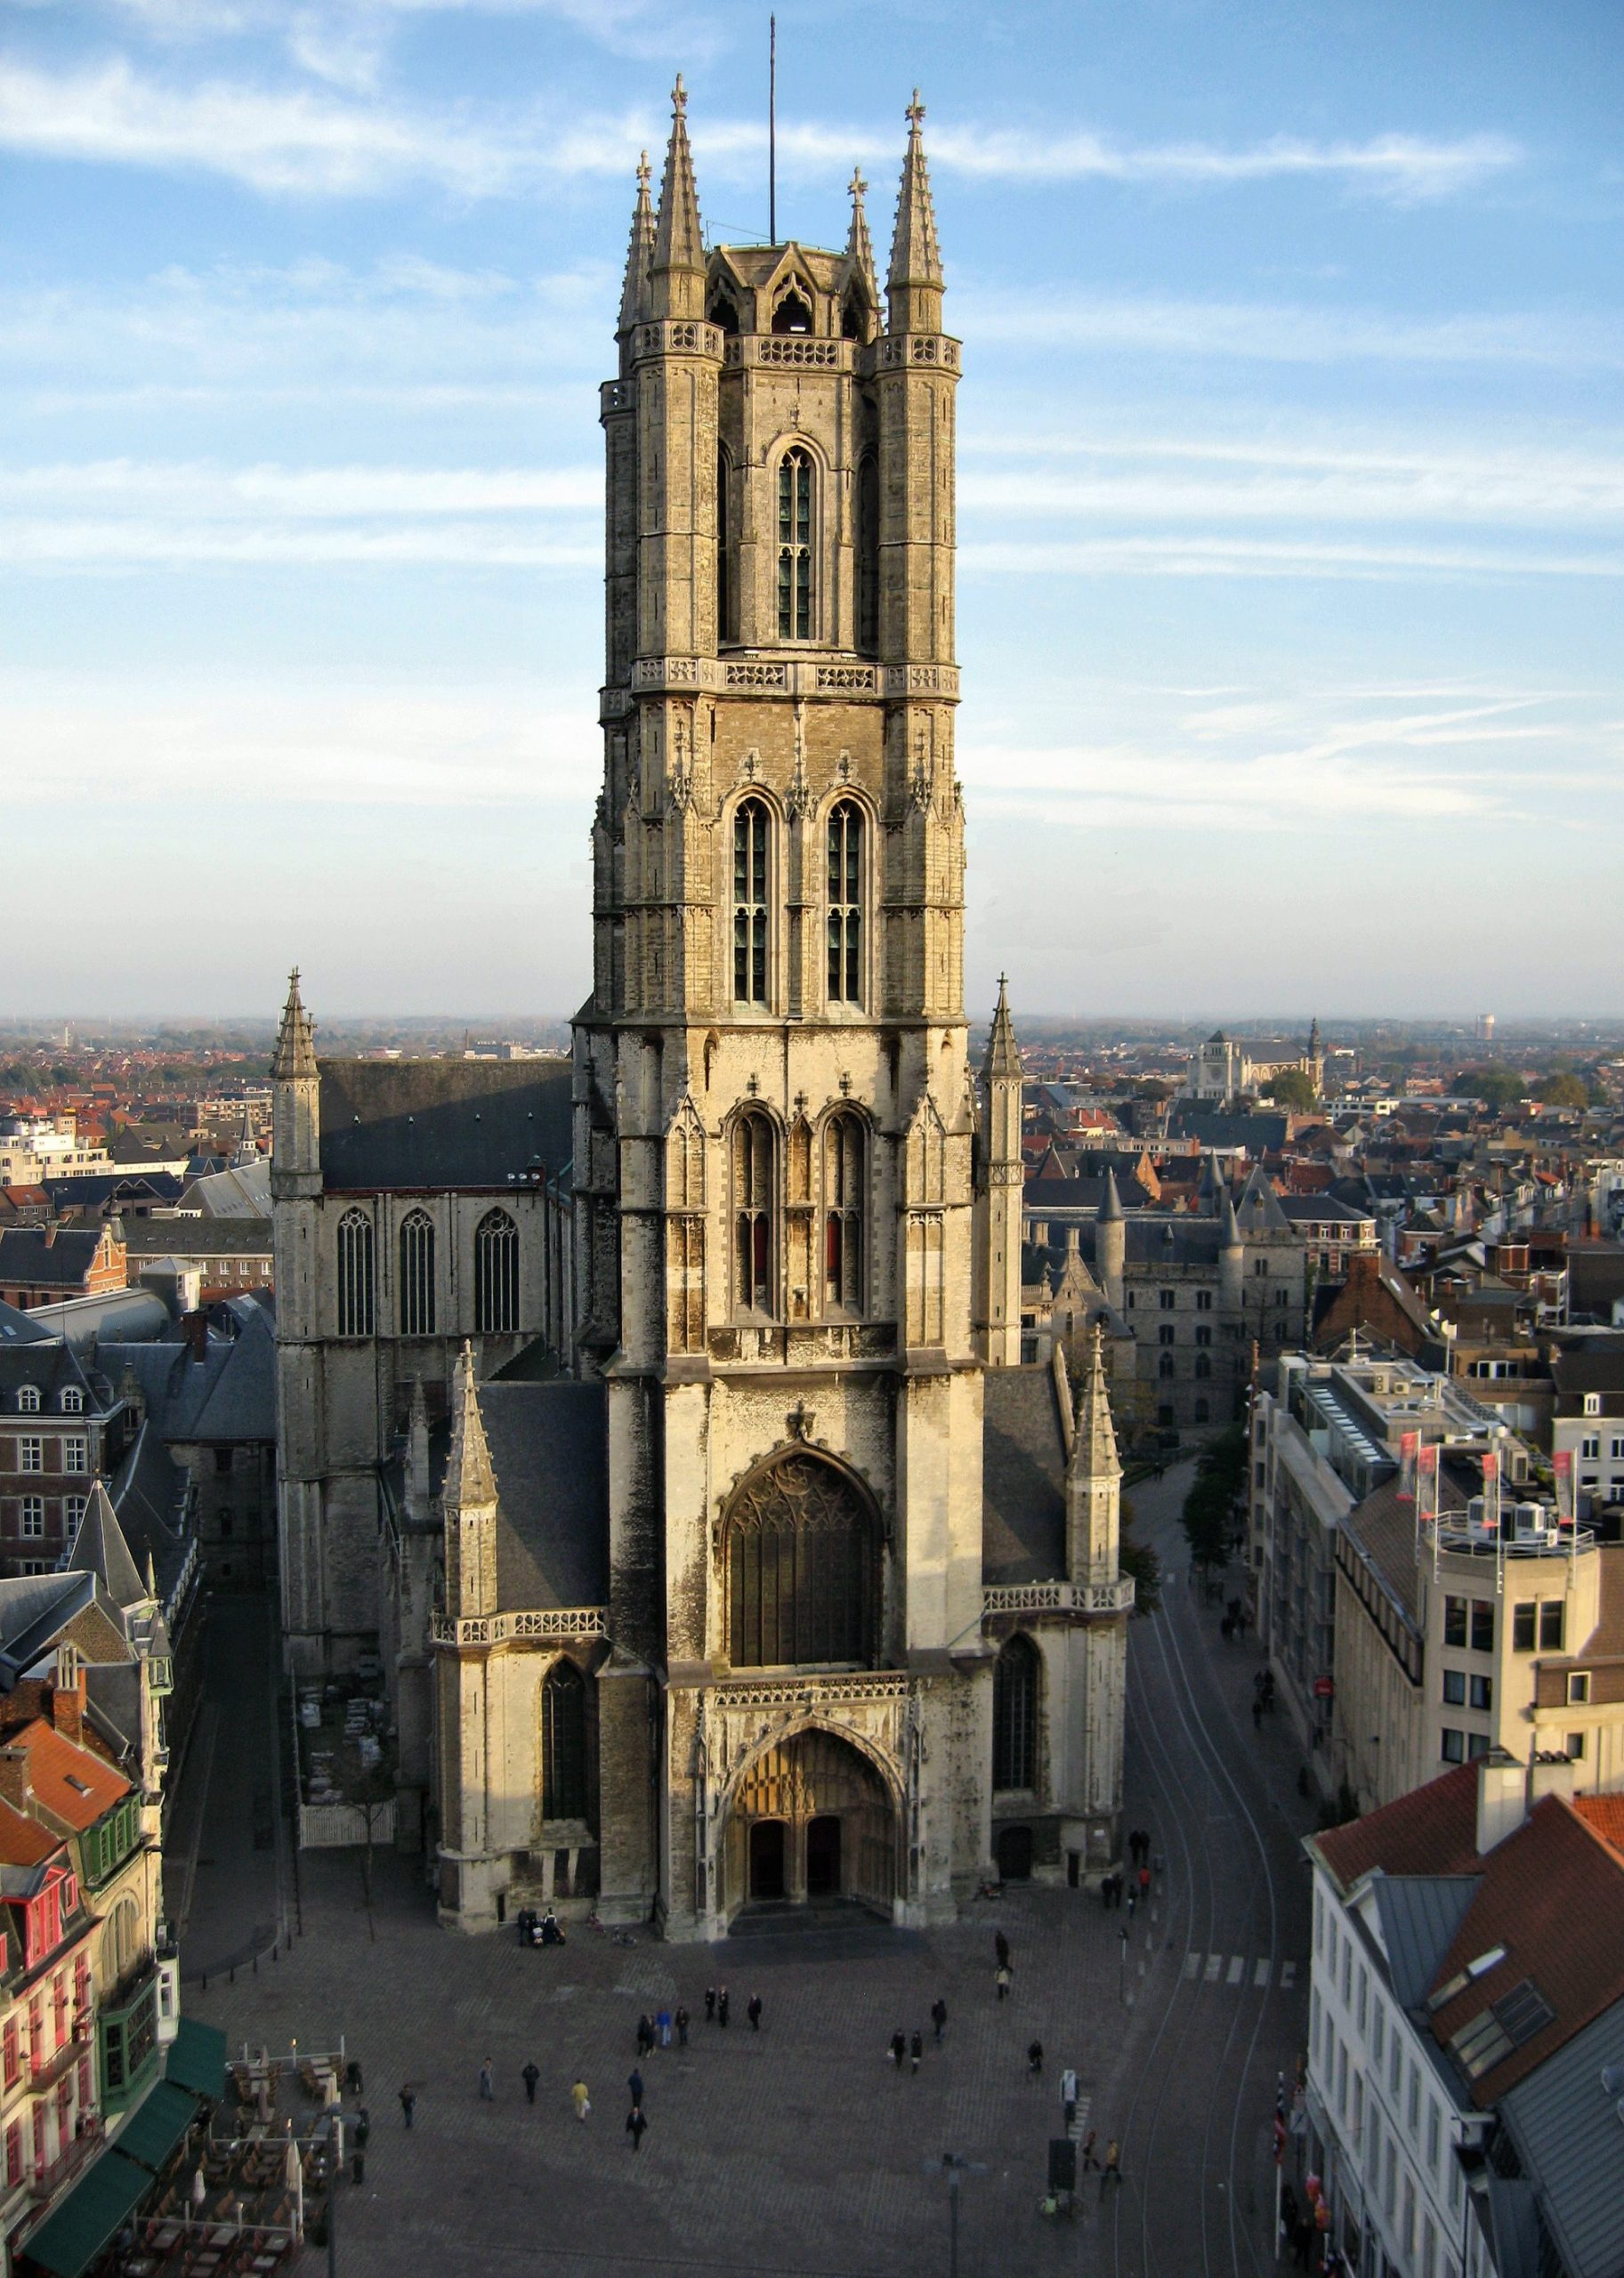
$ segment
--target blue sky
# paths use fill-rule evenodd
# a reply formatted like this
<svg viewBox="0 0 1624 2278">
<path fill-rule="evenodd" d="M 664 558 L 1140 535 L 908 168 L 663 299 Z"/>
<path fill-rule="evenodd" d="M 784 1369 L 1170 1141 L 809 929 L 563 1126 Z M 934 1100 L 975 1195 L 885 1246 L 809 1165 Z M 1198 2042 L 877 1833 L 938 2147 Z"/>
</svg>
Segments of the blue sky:
<svg viewBox="0 0 1624 2278">
<path fill-rule="evenodd" d="M 977 1006 L 1006 966 L 1017 1007 L 1050 1014 L 1624 1013 L 1619 917 L 1624 836 L 1623 18 L 1615 5 L 1211 0 L 987 7 L 780 5 L 780 229 L 838 245 L 857 160 L 883 262 L 911 86 L 921 85 L 954 329 L 967 343 L 960 399 L 960 760 L 970 817 L 968 987 Z M 315 1011 L 569 1012 L 588 981 L 586 832 L 598 769 L 601 467 L 595 383 L 607 376 L 637 149 L 664 144 L 673 72 L 686 74 L 703 215 L 718 238 L 765 235 L 764 9 L 623 0 L 0 0 L 0 768 L 12 948 L 0 1011 L 271 1012 L 295 957 Z"/>
</svg>

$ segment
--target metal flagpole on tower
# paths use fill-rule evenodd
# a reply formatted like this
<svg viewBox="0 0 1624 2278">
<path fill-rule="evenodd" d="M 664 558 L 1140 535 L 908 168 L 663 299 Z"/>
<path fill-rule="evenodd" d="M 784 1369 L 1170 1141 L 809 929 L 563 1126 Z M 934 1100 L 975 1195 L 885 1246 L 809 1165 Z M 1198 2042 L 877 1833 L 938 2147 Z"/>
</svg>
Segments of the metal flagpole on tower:
<svg viewBox="0 0 1624 2278">
<path fill-rule="evenodd" d="M 769 194 L 770 199 L 769 243 L 777 245 L 776 212 L 776 14 L 770 15 L 769 150 Z"/>
</svg>

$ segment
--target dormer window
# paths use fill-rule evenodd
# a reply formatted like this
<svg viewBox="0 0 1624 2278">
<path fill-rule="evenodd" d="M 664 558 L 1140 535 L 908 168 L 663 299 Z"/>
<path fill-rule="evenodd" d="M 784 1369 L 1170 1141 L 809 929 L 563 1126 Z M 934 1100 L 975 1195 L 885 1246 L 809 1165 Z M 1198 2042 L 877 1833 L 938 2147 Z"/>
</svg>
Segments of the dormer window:
<svg viewBox="0 0 1624 2278">
<path fill-rule="evenodd" d="M 20 1388 L 18 1398 L 18 1406 L 20 1412 L 31 1414 L 39 1412 L 41 1405 L 40 1394 L 36 1386 L 26 1385 Z"/>
<path fill-rule="evenodd" d="M 77 1386 L 69 1386 L 63 1390 L 61 1398 L 61 1406 L 62 1412 L 75 1415 L 84 1413 L 84 1392 Z"/>
<path fill-rule="evenodd" d="M 799 279 L 792 278 L 787 284 L 774 307 L 771 328 L 774 335 L 809 335 L 812 329 L 812 311 L 810 291 Z"/>
</svg>

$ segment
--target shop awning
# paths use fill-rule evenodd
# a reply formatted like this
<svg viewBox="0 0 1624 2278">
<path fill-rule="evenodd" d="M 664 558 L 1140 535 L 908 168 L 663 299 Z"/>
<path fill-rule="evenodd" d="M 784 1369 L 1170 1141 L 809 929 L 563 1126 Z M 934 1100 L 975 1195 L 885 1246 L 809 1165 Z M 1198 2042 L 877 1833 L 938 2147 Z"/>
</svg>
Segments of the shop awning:
<svg viewBox="0 0 1624 2278">
<path fill-rule="evenodd" d="M 176 2036 L 169 2047 L 165 2069 L 166 2080 L 181 2088 L 218 2103 L 223 2100 L 225 2087 L 226 2040 L 223 2032 L 182 2016 L 177 2022 Z"/>
<path fill-rule="evenodd" d="M 24 2239 L 16 2255 L 21 2267 L 53 2273 L 53 2278 L 78 2278 L 99 2258 L 144 2197 L 155 2187 L 155 2178 L 147 2169 L 111 2151 L 102 2153 L 44 2223 Z"/>
<path fill-rule="evenodd" d="M 116 2148 L 120 2154 L 157 2172 L 168 2161 L 203 2109 L 197 2096 L 166 2080 L 156 2083 L 127 2118 L 118 2133 Z"/>
</svg>

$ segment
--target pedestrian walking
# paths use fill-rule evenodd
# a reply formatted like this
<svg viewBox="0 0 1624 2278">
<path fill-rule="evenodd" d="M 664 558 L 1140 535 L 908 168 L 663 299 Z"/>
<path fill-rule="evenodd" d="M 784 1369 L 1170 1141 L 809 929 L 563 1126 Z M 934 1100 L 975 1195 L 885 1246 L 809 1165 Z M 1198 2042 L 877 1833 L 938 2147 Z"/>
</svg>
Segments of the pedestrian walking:
<svg viewBox="0 0 1624 2278">
<path fill-rule="evenodd" d="M 684 2048 L 688 2046 L 688 2032 L 690 2022 L 690 2014 L 684 2006 L 679 2006 L 675 2013 L 675 2017 L 679 2046 Z"/>
<path fill-rule="evenodd" d="M 716 1994 L 715 1987 L 707 1987 L 705 1995 L 705 2014 L 707 2023 L 715 2020 L 716 2004 Z"/>
<path fill-rule="evenodd" d="M 1034 2039 L 1027 2051 L 1029 2075 L 1034 2078 L 1041 2076 L 1043 2060 L 1043 2048 L 1040 2040 Z"/>
<path fill-rule="evenodd" d="M 521 2069 L 521 2079 L 525 2088 L 527 2101 L 531 2105 L 535 2104 L 537 2087 L 540 2077 L 539 2071 L 532 2059 Z"/>
<path fill-rule="evenodd" d="M 923 2051 L 923 2037 L 919 2030 L 915 2030 L 911 2036 L 909 2050 L 912 2074 L 917 2076 L 920 2068 Z"/>
<path fill-rule="evenodd" d="M 642 2137 L 648 2126 L 647 2119 L 640 2105 L 634 2105 L 628 2113 L 625 2124 L 626 2129 L 631 2138 L 634 2153 L 639 2152 Z"/>
<path fill-rule="evenodd" d="M 1011 1958 L 1010 1948 L 1006 1935 L 1000 1930 L 995 1934 L 995 1954 L 997 1966 L 1001 1968 L 1008 1967 Z"/>
<path fill-rule="evenodd" d="M 1141 1865 L 1138 1877 L 1140 1895 L 1142 1903 L 1148 1900 L 1151 1880 L 1151 1870 L 1148 1865 Z"/>
<path fill-rule="evenodd" d="M 1007 1999 L 1011 1983 L 1011 1971 L 1006 1962 L 1000 1965 L 994 1975 L 998 1999 L 1000 2002 Z"/>
<path fill-rule="evenodd" d="M 728 1990 L 723 1986 L 718 1990 L 717 2003 L 717 2023 L 724 2030 L 729 2024 L 730 1998 Z"/>
<path fill-rule="evenodd" d="M 571 2087 L 570 2096 L 576 2118 L 583 2124 L 586 2121 L 592 2109 L 587 2086 L 583 2079 L 578 2078 Z"/>
<path fill-rule="evenodd" d="M 479 2094 L 481 2100 L 494 2103 L 494 2063 L 488 2056 L 481 2067 L 479 2078 Z"/>
<path fill-rule="evenodd" d="M 1063 2070 L 1060 2079 L 1059 2090 L 1066 2131 L 1069 2136 L 1075 2120 L 1078 2098 L 1078 2080 L 1074 2068 L 1068 2066 Z"/>
<path fill-rule="evenodd" d="M 647 2014 L 643 2013 L 639 2017 L 636 2029 L 636 2043 L 638 2057 L 641 2061 L 653 2049 L 655 2038 L 653 2026 Z"/>
<path fill-rule="evenodd" d="M 632 2105 L 638 2106 L 643 2102 L 644 2084 L 640 2070 L 634 2067 L 627 2080 L 628 2096 Z"/>
<path fill-rule="evenodd" d="M 747 2005 L 747 2014 L 753 2031 L 759 2032 L 763 2012 L 763 2002 L 759 1994 L 753 1994 Z"/>
<path fill-rule="evenodd" d="M 948 2014 L 945 2001 L 939 1996 L 933 2005 L 930 2012 L 933 2028 L 934 2040 L 937 2046 L 941 2046 Z"/>
<path fill-rule="evenodd" d="M 355 2146 L 360 2151 L 364 2151 L 369 2139 L 370 2128 L 369 2112 L 363 2105 L 360 2110 L 353 2132 Z"/>
<path fill-rule="evenodd" d="M 1135 1916 L 1137 1901 L 1137 1891 L 1130 1886 L 1127 1894 L 1127 1910 L 1130 1919 Z"/>
<path fill-rule="evenodd" d="M 1100 2195 L 1103 2203 L 1107 2185 L 1113 2182 L 1120 2188 L 1122 2181 L 1119 2148 L 1117 2139 L 1113 2138 L 1109 2141 L 1104 2163 L 1101 2175 Z"/>
<path fill-rule="evenodd" d="M 672 2019 L 669 2010 L 663 2008 L 657 2013 L 656 2024 L 659 2047 L 663 2049 L 671 2046 Z"/>
<path fill-rule="evenodd" d="M 1099 1892 L 1103 1910 L 1110 1910 L 1111 1901 L 1111 1878 L 1110 1875 L 1103 1875 L 1100 1880 Z"/>
<path fill-rule="evenodd" d="M 404 2125 L 408 2132 L 413 2127 L 413 2115 L 416 2099 L 415 2091 L 408 2084 L 399 2091 L 399 2100 L 402 2108 Z"/>
<path fill-rule="evenodd" d="M 1090 2170 L 1099 2171 L 1100 2163 L 1095 2149 L 1097 2131 L 1091 2129 L 1085 2137 L 1082 2148 L 1082 2166 L 1084 2172 Z"/>
<path fill-rule="evenodd" d="M 906 2051 L 906 2037 L 899 2028 L 893 2034 L 889 2044 L 889 2050 L 895 2071 L 901 2072 Z"/>
</svg>

